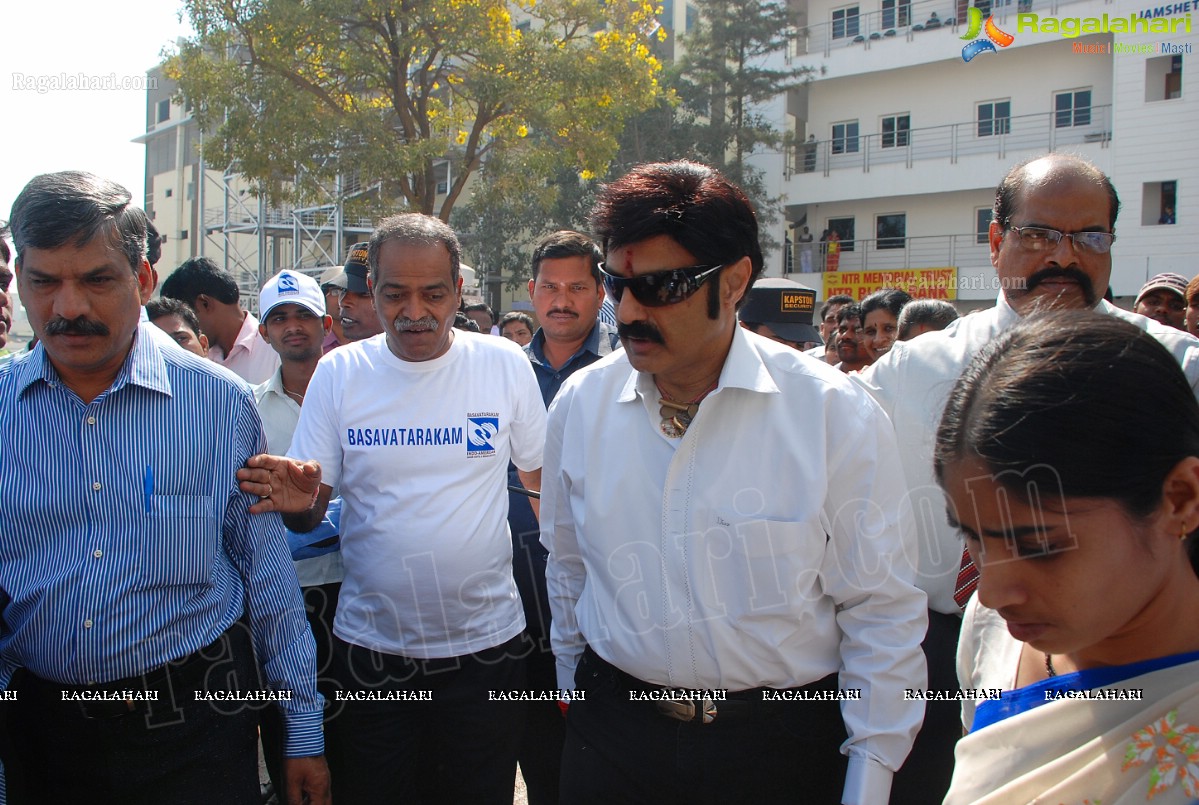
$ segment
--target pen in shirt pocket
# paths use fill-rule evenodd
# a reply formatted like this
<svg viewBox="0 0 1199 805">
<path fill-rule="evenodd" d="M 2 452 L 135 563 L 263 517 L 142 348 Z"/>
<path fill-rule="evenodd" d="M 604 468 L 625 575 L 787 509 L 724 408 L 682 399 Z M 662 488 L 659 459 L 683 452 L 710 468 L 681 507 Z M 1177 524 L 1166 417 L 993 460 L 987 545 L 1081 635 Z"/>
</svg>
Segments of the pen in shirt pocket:
<svg viewBox="0 0 1199 805">
<path fill-rule="evenodd" d="M 154 478 L 152 467 L 147 465 L 144 478 L 144 500 L 145 514 L 149 515 L 153 513 Z"/>
</svg>

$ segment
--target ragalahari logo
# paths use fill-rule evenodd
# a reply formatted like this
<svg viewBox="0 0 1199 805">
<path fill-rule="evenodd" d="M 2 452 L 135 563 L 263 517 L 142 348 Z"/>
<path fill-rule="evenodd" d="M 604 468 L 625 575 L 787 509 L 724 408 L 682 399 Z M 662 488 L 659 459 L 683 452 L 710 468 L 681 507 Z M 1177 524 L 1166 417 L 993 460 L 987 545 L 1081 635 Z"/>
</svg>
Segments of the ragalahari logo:
<svg viewBox="0 0 1199 805">
<path fill-rule="evenodd" d="M 995 45 L 1004 48 L 1008 47 L 1014 40 L 1014 36 L 1001 30 L 996 24 L 992 16 L 988 16 L 984 27 L 982 11 L 975 7 L 969 7 L 968 12 L 968 29 L 966 34 L 959 38 L 963 40 L 973 40 L 963 47 L 962 54 L 963 61 L 968 63 L 979 54 L 985 52 L 997 52 Z M 986 38 L 978 38 L 980 31 L 985 31 Z"/>
</svg>

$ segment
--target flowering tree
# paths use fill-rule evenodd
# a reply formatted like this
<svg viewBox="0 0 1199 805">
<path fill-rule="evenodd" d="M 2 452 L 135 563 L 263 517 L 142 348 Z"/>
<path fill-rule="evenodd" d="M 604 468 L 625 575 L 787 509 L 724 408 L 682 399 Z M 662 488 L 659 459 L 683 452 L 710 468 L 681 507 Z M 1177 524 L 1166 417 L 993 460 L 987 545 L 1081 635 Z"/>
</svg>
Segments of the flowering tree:
<svg viewBox="0 0 1199 805">
<path fill-rule="evenodd" d="M 219 169 L 233 165 L 274 203 L 317 197 L 340 174 L 355 186 L 375 187 L 377 200 L 385 206 L 400 198 L 408 209 L 448 219 L 470 178 L 497 153 L 505 154 L 490 170 L 519 170 L 521 187 L 533 175 L 550 176 L 566 167 L 583 176 L 604 173 L 627 118 L 655 103 L 662 93 L 657 76 L 662 67 L 646 45 L 654 23 L 654 5 L 640 0 L 337 0 L 185 0 L 195 34 L 166 65 L 206 132 L 205 159 Z"/>
</svg>

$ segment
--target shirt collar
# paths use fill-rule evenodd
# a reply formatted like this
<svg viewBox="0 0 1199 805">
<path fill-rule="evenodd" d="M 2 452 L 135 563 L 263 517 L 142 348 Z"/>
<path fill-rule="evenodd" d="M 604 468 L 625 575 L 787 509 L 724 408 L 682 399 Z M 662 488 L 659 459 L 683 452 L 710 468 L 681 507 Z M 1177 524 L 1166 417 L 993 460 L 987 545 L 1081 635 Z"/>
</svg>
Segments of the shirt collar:
<svg viewBox="0 0 1199 805">
<path fill-rule="evenodd" d="M 747 330 L 735 324 L 732 342 L 723 366 L 714 395 L 726 388 L 738 388 L 761 393 L 781 393 L 759 351 L 751 341 Z M 635 401 L 638 393 L 655 399 L 659 394 L 651 374 L 635 371 L 630 374 L 618 397 L 619 402 Z"/>
<path fill-rule="evenodd" d="M 146 329 L 156 325 L 148 323 L 139 323 L 131 349 L 113 382 L 104 394 L 118 390 L 128 384 L 136 385 L 171 396 L 171 387 L 164 360 L 152 336 Z M 18 394 L 23 395 L 27 389 L 37 381 L 53 384 L 61 383 L 61 379 L 45 351 L 40 341 L 18 371 L 23 375 L 18 382 Z"/>
<path fill-rule="evenodd" d="M 996 304 L 998 324 L 1004 329 L 1013 326 L 1022 320 L 1022 316 L 1009 304 L 1005 294 L 1000 293 Z M 1092 310 L 1098 313 L 1111 314 L 1116 308 L 1101 297 Z"/>
<path fill-rule="evenodd" d="M 283 385 L 282 378 L 282 368 L 280 365 L 272 374 L 264 384 L 266 394 L 273 394 L 290 407 L 297 411 L 300 411 L 300 404 L 295 401 L 286 391 Z"/>
<path fill-rule="evenodd" d="M 600 356 L 601 322 L 597 319 L 588 335 L 578 350 L 565 361 L 563 366 L 571 364 L 580 354 L 588 353 Z M 543 329 L 539 327 L 531 341 L 525 348 L 533 362 L 552 368 L 545 358 L 544 350 L 545 336 Z"/>
<path fill-rule="evenodd" d="M 282 382 L 281 367 L 275 370 L 266 382 L 266 391 L 280 396 L 289 399 L 291 398 L 285 393 Z"/>
<path fill-rule="evenodd" d="M 258 320 L 251 314 L 247 312 L 238 334 L 233 348 L 231 352 L 239 346 L 243 347 L 248 351 L 252 351 L 255 346 L 255 340 L 262 338 L 258 331 Z"/>
</svg>

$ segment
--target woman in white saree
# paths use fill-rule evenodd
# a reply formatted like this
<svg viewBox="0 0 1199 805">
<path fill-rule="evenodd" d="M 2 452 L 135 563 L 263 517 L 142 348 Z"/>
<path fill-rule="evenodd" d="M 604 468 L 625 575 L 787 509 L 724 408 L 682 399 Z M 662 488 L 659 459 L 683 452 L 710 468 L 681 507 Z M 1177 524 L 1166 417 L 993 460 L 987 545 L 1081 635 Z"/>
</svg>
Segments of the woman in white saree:
<svg viewBox="0 0 1199 805">
<path fill-rule="evenodd" d="M 957 744 L 955 772 L 945 805 L 1035 803 L 1108 805 L 1132 803 L 1192 803 L 1199 799 L 1199 555 L 1199 404 L 1177 363 L 1153 337 L 1113 317 L 1075 311 L 1032 318 L 1005 334 L 974 360 L 952 391 L 937 435 L 936 474 L 946 493 L 950 520 L 960 528 L 981 578 L 967 610 L 957 657 L 962 689 L 1005 689 L 1001 699 L 964 706 L 964 723 L 970 733 Z"/>
</svg>

